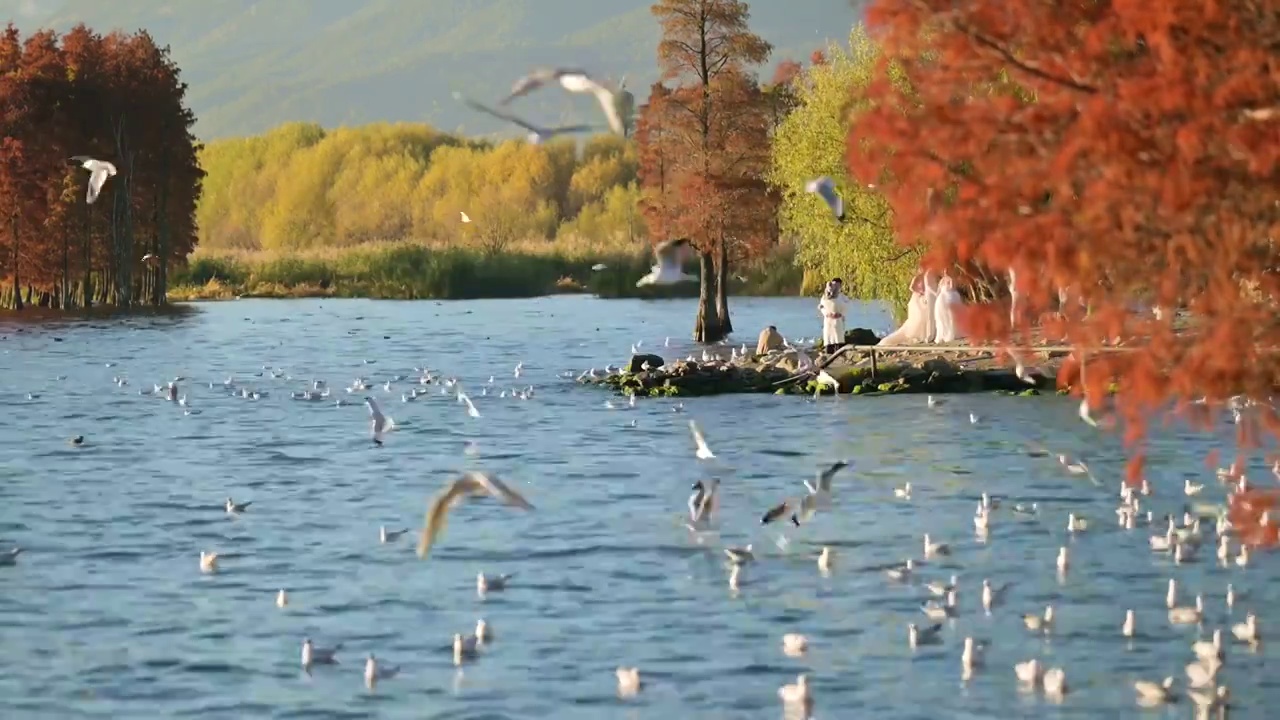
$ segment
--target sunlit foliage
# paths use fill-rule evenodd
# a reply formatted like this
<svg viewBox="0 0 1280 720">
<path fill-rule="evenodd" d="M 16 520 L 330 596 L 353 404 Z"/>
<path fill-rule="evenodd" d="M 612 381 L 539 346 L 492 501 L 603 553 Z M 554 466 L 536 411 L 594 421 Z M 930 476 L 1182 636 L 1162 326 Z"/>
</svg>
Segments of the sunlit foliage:
<svg viewBox="0 0 1280 720">
<path fill-rule="evenodd" d="M 790 81 L 796 107 L 785 116 L 774 136 L 770 179 L 781 192 L 780 223 L 782 232 L 798 239 L 800 263 L 821 283 L 832 277 L 842 277 L 848 294 L 867 300 L 887 300 L 901 314 L 909 297 L 909 282 L 916 272 L 920 253 L 897 246 L 888 203 L 865 183 L 851 183 L 845 178 L 846 139 L 852 117 L 866 104 L 861 94 L 880 70 L 878 48 L 860 25 L 851 31 L 848 47 L 833 46 L 821 55 L 823 61 L 804 70 Z M 838 223 L 818 197 L 805 191 L 805 182 L 822 174 L 835 179 L 846 210 L 846 222 Z"/>
<path fill-rule="evenodd" d="M 620 236 L 638 241 L 646 234 L 635 203 L 637 198 L 635 145 L 610 135 L 591 138 L 579 150 L 572 140 L 536 145 L 512 140 L 493 146 L 414 124 L 377 124 L 327 131 L 315 125 L 294 123 L 282 126 L 265 135 L 210 143 L 200 156 L 209 177 L 205 196 L 199 207 L 202 246 L 212 249 L 297 250 L 406 239 L 437 245 L 462 245 L 497 254 L 519 240 L 564 238 L 581 232 L 607 245 Z M 472 222 L 460 221 L 464 211 Z"/>
<path fill-rule="evenodd" d="M 0 306 L 19 309 L 28 304 L 62 308 L 164 302 L 169 265 L 182 262 L 195 244 L 194 208 L 200 192 L 202 173 L 196 161 L 197 146 L 189 130 L 195 119 L 185 105 L 186 88 L 167 52 L 146 33 L 98 35 L 81 25 L 62 36 L 47 30 L 23 39 L 12 24 L 0 36 L 0 131 L 0 278 L 4 278 Z M 73 155 L 87 155 L 113 163 L 118 169 L 94 205 L 86 205 L 87 172 L 66 160 Z M 155 262 L 142 262 L 147 254 L 156 256 Z"/>
</svg>

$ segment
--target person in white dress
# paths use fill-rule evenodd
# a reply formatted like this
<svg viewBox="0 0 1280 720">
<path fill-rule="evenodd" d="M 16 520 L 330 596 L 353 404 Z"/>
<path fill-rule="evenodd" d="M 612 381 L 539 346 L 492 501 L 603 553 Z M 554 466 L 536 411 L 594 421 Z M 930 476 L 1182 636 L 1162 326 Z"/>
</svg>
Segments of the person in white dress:
<svg viewBox="0 0 1280 720">
<path fill-rule="evenodd" d="M 823 318 L 823 342 L 826 354 L 831 354 L 844 345 L 845 329 L 845 319 L 849 305 L 849 301 L 842 291 L 843 284 L 841 278 L 833 278 L 826 286 L 818 305 L 818 309 Z"/>
<path fill-rule="evenodd" d="M 939 282 L 937 296 L 934 309 L 935 327 L 935 335 L 934 342 L 941 343 L 949 343 L 961 338 L 956 323 L 955 311 L 963 302 L 963 298 L 955 288 L 953 279 L 944 274 Z"/>
<path fill-rule="evenodd" d="M 907 317 L 904 323 L 896 330 L 879 341 L 878 345 L 887 346 L 893 346 L 926 342 L 926 336 L 930 323 L 926 319 L 932 316 L 932 309 L 926 305 L 925 290 L 925 273 L 919 273 L 914 277 L 910 286 L 912 292 L 907 307 Z"/>
</svg>

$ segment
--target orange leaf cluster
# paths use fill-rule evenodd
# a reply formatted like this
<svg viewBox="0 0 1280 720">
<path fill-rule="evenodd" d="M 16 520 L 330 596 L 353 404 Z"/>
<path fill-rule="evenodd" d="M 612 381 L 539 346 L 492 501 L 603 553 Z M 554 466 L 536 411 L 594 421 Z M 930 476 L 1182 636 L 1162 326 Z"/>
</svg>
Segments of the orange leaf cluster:
<svg viewBox="0 0 1280 720">
<path fill-rule="evenodd" d="M 1113 380 L 1122 388 L 1113 404 L 1132 429 L 1126 437 L 1136 443 L 1152 410 L 1206 397 L 1210 408 L 1236 394 L 1267 398 L 1280 383 L 1280 201 L 1280 14 L 1271 2 L 1074 0 L 872 1 L 867 18 L 879 36 L 887 69 L 867 91 L 870 107 L 853 119 L 847 148 L 851 176 L 880 187 L 893 205 L 896 229 L 904 243 L 926 242 L 925 266 L 938 271 L 974 263 L 1003 278 L 1012 269 L 1017 277 L 1018 313 L 1012 318 L 1007 298 L 970 308 L 964 319 L 969 336 L 979 340 L 1009 340 L 1051 311 L 1056 322 L 1045 330 L 1079 348 L 1087 368 L 1076 387 L 1097 407 Z M 1252 416 L 1272 432 L 1280 427 L 1270 406 Z M 1175 308 L 1191 321 L 1175 325 Z M 1126 352 L 1098 350 L 1118 342 Z"/>
<path fill-rule="evenodd" d="M 107 301 L 125 305 L 135 301 L 162 302 L 168 262 L 139 263 L 148 252 L 165 261 L 184 262 L 196 240 L 194 213 L 203 174 L 196 160 L 197 145 L 189 130 L 195 119 L 184 105 L 185 87 L 165 48 L 159 47 L 147 33 L 98 35 L 81 25 L 62 35 L 43 30 L 24 39 L 12 24 L 0 36 L 0 219 L 0 274 L 16 296 L 37 296 L 50 306 Z M 119 173 L 108 180 L 97 203 L 88 207 L 85 200 L 88 173 L 67 159 L 77 154 L 112 162 Z M 82 292 L 79 300 L 72 299 L 72 284 Z"/>
</svg>

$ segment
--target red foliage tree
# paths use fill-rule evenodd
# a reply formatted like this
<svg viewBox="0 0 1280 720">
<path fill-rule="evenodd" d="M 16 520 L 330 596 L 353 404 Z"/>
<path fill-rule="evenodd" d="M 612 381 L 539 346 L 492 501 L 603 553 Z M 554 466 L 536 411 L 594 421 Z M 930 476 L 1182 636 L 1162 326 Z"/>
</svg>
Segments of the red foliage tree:
<svg viewBox="0 0 1280 720">
<path fill-rule="evenodd" d="M 641 115 L 638 139 L 642 164 L 641 179 L 646 192 L 645 210 L 657 239 L 678 235 L 690 238 L 698 252 L 701 273 L 699 307 L 693 338 L 701 343 L 719 340 L 732 331 L 727 302 L 728 271 L 732 249 L 749 247 L 756 237 L 773 229 L 772 219 L 765 223 L 729 217 L 736 212 L 756 207 L 752 204 L 773 205 L 765 183 L 749 184 L 750 176 L 767 163 L 768 141 L 767 105 L 751 70 L 769 57 L 771 46 L 748 30 L 748 8 L 741 0 L 662 0 L 651 7 L 663 30 L 657 54 L 665 85 L 655 87 Z"/>
<path fill-rule="evenodd" d="M 189 130 L 195 119 L 184 104 L 185 87 L 165 48 L 159 48 L 145 32 L 99 36 L 80 25 L 61 37 L 50 31 L 37 32 L 24 40 L 11 24 L 0 39 L 0 130 L 4 134 L 0 154 L 0 213 L 8 220 L 0 238 L 0 270 L 5 276 L 3 304 L 16 309 L 30 303 L 65 308 L 107 302 L 126 306 L 138 302 L 164 303 L 167 265 L 184 261 L 196 242 L 194 213 L 203 174 L 197 165 L 197 145 Z M 86 173 L 65 160 L 72 155 L 87 155 L 116 164 L 118 175 L 109 179 L 98 201 L 90 207 L 85 201 Z M 148 252 L 157 260 L 142 263 Z"/>
<path fill-rule="evenodd" d="M 1070 303 L 1045 331 L 1068 339 L 1083 360 L 1077 391 L 1099 406 L 1114 379 L 1122 390 L 1114 400 L 1133 450 L 1130 481 L 1141 473 L 1143 424 L 1154 409 L 1206 396 L 1205 413 L 1232 395 L 1269 396 L 1280 383 L 1280 316 L 1278 312 L 1280 211 L 1274 190 L 1280 186 L 1280 23 L 1265 3 L 1169 0 L 1160 3 L 918 0 L 910 3 L 875 0 L 867 13 L 883 44 L 883 62 L 900 72 L 898 83 L 879 79 L 868 89 L 869 108 L 857 116 L 850 131 L 848 160 L 853 177 L 878 184 L 893 205 L 896 226 L 904 243 L 923 239 L 929 250 L 924 262 L 936 271 L 973 262 L 1001 275 L 1016 270 L 1019 312 L 1012 320 L 1008 302 L 975 305 L 963 320 L 975 339 L 1007 339 L 1056 305 L 1062 287 L 1087 304 L 1087 312 Z M 1137 301 L 1187 310 L 1191 327 L 1175 326 L 1173 312 L 1134 311 Z M 1269 405 L 1254 416 L 1275 431 L 1280 425 Z M 1125 352 L 1098 351 L 1119 339 Z"/>
</svg>

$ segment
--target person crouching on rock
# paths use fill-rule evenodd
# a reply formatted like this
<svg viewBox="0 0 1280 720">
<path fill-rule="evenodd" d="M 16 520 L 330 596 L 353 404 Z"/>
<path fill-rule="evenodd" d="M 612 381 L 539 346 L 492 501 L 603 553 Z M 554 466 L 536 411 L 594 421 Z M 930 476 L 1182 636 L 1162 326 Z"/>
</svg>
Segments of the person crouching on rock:
<svg viewBox="0 0 1280 720">
<path fill-rule="evenodd" d="M 823 317 L 823 341 L 825 352 L 829 355 L 833 353 L 844 344 L 845 328 L 845 317 L 848 307 L 848 299 L 842 292 L 842 279 L 836 277 L 827 283 L 817 308 Z"/>
<path fill-rule="evenodd" d="M 771 325 L 760 332 L 756 349 L 756 355 L 765 355 L 774 350 L 782 348 L 784 345 L 782 336 L 777 330 L 776 326 Z"/>
</svg>

